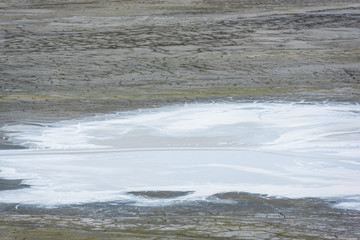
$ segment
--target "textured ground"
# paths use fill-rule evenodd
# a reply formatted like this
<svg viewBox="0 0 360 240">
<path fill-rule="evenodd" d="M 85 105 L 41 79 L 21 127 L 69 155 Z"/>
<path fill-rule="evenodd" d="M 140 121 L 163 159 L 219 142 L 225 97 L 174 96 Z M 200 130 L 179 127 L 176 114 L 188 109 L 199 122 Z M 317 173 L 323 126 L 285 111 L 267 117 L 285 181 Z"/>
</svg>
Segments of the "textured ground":
<svg viewBox="0 0 360 240">
<path fill-rule="evenodd" d="M 84 0 L 64 1 L 50 0 L 44 1 L 17 0 L 13 1 L 0 1 L 0 108 L 3 118 L 21 120 L 36 118 L 43 120 L 64 117 L 80 116 L 86 113 L 102 112 L 221 97 L 250 98 L 271 98 L 358 101 L 360 97 L 360 30 L 360 5 L 357 0 L 338 1 L 332 0 L 282 0 L 272 1 L 268 0 L 248 1 L 242 0 L 222 1 L 218 0 L 108 1 L 88 1 Z"/>
<path fill-rule="evenodd" d="M 360 102 L 360 3 L 356 0 L 162 0 L 124 0 L 120 1 L 82 0 L 0 0 L 0 124 L 25 121 L 52 121 L 106 112 L 157 106 L 167 104 L 215 99 L 268 99 Z M 314 199 L 296 200 L 267 200 L 262 197 L 244 194 L 220 196 L 235 201 L 231 203 L 197 203 L 155 208 L 135 207 L 116 204 L 96 204 L 50 210 L 28 206 L 0 204 L 0 239 L 206 239 L 360 239 L 360 212 L 331 209 L 327 202 Z M 2 181 L 0 185 L 5 189 L 21 187 L 18 181 Z M 0 134 L 0 145 L 4 146 L 9 144 Z"/>
<path fill-rule="evenodd" d="M 360 235 L 360 220 L 358 211 L 349 211 L 337 210 L 329 207 L 331 203 L 315 199 L 301 199 L 297 200 L 266 198 L 262 196 L 242 193 L 227 193 L 217 195 L 212 197 L 213 202 L 199 202 L 185 203 L 169 206 L 148 207 L 134 206 L 115 202 L 63 207 L 58 209 L 52 209 L 34 208 L 30 206 L 2 205 L 0 211 L 2 218 L 0 222 L 0 233 L 1 239 L 25 239 L 29 240 L 48 239 L 358 239 Z"/>
</svg>

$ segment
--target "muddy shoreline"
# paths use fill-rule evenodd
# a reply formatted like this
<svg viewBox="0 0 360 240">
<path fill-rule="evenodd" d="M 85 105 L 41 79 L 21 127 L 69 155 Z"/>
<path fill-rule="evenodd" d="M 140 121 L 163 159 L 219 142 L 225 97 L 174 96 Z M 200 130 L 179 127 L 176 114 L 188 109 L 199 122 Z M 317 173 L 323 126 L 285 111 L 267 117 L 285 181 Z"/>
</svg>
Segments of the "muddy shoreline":
<svg viewBox="0 0 360 240">
<path fill-rule="evenodd" d="M 230 99 L 246 101 L 312 101 L 360 102 L 360 5 L 357 0 L 249 1 L 236 0 L 232 1 L 207 0 L 177 1 L 173 0 L 157 1 L 81 1 L 46 1 L 17 0 L 0 2 L 0 125 L 26 122 L 43 123 L 113 112 L 203 101 L 226 101 Z M 0 239 L 226 239 L 355 239 L 360 237 L 360 217 L 358 211 L 334 209 L 329 201 L 314 199 L 269 199 L 263 196 L 240 193 L 229 193 L 217 196 L 221 201 L 186 203 L 171 206 L 143 207 L 120 203 L 98 203 L 49 209 L 40 207 L 11 204 L 0 204 Z M 0 180 L 4 190 L 21 187 L 20 182 Z M 0 131 L 0 145 L 10 148 L 17 148 L 5 139 Z M 157 196 L 149 192 L 147 197 Z"/>
<path fill-rule="evenodd" d="M 246 239 L 267 239 L 271 238 L 288 239 L 347 239 L 359 237 L 359 211 L 343 210 L 332 208 L 333 202 L 317 199 L 290 199 L 270 198 L 261 195 L 242 193 L 224 193 L 213 196 L 205 201 L 189 202 L 180 202 L 176 204 L 150 207 L 118 202 L 63 206 L 56 208 L 45 208 L 28 205 L 4 204 L 0 205 L 0 212 L 2 216 L 0 232 L 7 239 L 13 239 L 25 237 L 27 239 L 116 239 Z M 152 197 L 156 197 L 156 193 L 152 193 Z"/>
</svg>

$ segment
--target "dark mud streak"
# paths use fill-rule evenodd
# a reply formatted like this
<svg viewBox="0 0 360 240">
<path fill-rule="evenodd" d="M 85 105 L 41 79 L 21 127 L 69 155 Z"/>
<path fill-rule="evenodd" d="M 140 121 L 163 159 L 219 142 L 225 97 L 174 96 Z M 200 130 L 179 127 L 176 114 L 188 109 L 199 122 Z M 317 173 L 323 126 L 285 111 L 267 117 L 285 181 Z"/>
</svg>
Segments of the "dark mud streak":
<svg viewBox="0 0 360 240">
<path fill-rule="evenodd" d="M 135 196 L 139 196 L 144 197 L 158 199 L 168 199 L 175 198 L 188 195 L 194 193 L 190 191 L 135 191 L 133 192 L 127 192 L 130 194 Z"/>
<path fill-rule="evenodd" d="M 31 186 L 24 184 L 22 184 L 22 180 L 13 180 L 1 179 L 0 177 L 0 191 L 9 190 L 15 190 L 24 188 L 28 188 Z"/>
</svg>

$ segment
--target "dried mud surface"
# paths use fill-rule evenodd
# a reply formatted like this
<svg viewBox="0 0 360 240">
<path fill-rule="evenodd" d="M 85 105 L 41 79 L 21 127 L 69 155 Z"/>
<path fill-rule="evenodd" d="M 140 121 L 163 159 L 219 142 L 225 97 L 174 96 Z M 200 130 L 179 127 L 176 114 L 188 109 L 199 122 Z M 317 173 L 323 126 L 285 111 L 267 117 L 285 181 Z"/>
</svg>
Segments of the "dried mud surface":
<svg viewBox="0 0 360 240">
<path fill-rule="evenodd" d="M 29 0 L 0 1 L 0 109 L 2 121 L 43 120 L 78 117 L 88 114 L 203 100 L 216 98 L 265 99 L 360 101 L 360 67 L 360 5 L 357 0 L 338 1 L 332 0 L 225 0 L 186 0 L 182 1 L 168 0 L 128 0 L 124 1 L 52 0 L 35 1 Z"/>
<path fill-rule="evenodd" d="M 209 0 L 125 0 L 121 1 L 79 0 L 0 0 L 0 125 L 23 122 L 43 122 L 80 117 L 101 113 L 213 99 L 266 100 L 298 100 L 360 102 L 360 5 L 357 0 Z M 228 193 L 214 197 L 220 201 L 176 204 L 169 206 L 143 207 L 120 203 L 92 204 L 51 209 L 31 206 L 0 204 L 0 239 L 227 239 L 360 239 L 360 217 L 358 211 L 331 209 L 331 203 L 317 199 L 269 199 L 262 196 L 238 193 Z M 19 181 L 2 181 L 4 188 L 21 188 Z M 0 131 L 0 145 L 13 148 L 5 139 Z M 143 197 L 156 197 L 157 193 L 142 193 Z M 170 193 L 161 193 L 161 198 L 177 196 Z"/>
<path fill-rule="evenodd" d="M 115 202 L 67 206 L 53 209 L 11 204 L 5 205 L 0 205 L 0 233 L 1 239 L 29 239 L 33 240 L 44 239 L 358 239 L 360 235 L 360 220 L 358 211 L 342 210 L 331 208 L 331 203 L 317 199 L 285 199 L 269 198 L 259 195 L 233 192 L 215 195 L 203 202 L 182 202 L 174 205 L 150 207 L 140 206 Z M 159 198 L 163 197 L 161 192 Z"/>
</svg>

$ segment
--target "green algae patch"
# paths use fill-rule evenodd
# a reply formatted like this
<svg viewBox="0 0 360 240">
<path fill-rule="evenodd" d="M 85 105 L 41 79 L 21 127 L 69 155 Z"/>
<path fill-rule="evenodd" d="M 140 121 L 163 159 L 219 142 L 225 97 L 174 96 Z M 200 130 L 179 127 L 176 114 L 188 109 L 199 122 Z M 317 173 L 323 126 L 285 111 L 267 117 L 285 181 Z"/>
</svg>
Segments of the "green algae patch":
<svg viewBox="0 0 360 240">
<path fill-rule="evenodd" d="M 272 86 L 259 88 L 231 87 L 221 87 L 215 88 L 203 87 L 185 88 L 159 89 L 155 86 L 150 87 L 146 86 L 146 87 L 137 88 L 117 89 L 115 88 L 111 89 L 103 88 L 93 89 L 85 94 L 81 91 L 73 91 L 59 92 L 55 95 L 42 95 L 35 92 L 21 93 L 15 93 L 8 95 L 4 95 L 0 96 L 0 100 L 6 100 L 11 101 L 15 100 L 20 101 L 38 101 L 43 102 L 57 100 L 74 100 L 78 99 L 80 101 L 106 99 L 110 100 L 113 99 L 128 100 L 149 99 L 147 100 L 170 98 L 177 98 L 181 97 L 186 98 L 199 98 L 203 97 L 207 98 L 212 97 L 243 96 L 255 95 L 278 94 L 283 94 L 287 92 Z"/>
<path fill-rule="evenodd" d="M 57 100 L 66 99 L 66 97 L 65 96 L 55 95 L 40 95 L 36 93 L 32 93 L 31 92 L 27 93 L 16 93 L 4 95 L 0 95 L 0 100 L 13 100 L 32 101 L 42 101 Z"/>
</svg>

